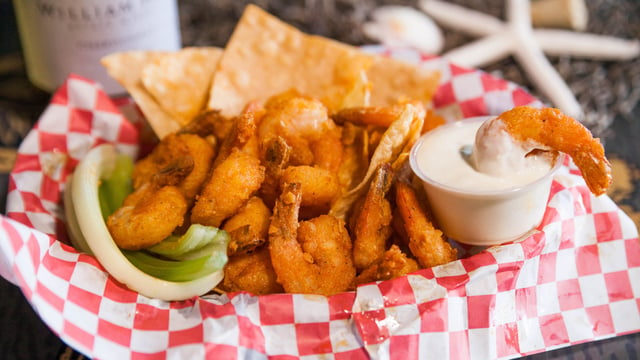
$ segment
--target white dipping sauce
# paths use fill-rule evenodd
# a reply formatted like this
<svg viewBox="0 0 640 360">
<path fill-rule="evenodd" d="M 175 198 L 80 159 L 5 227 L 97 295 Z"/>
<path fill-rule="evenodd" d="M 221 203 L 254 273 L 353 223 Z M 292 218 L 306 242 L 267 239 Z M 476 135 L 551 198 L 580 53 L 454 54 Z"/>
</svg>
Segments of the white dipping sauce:
<svg viewBox="0 0 640 360">
<path fill-rule="evenodd" d="M 481 132 L 476 140 L 476 135 L 483 121 L 465 121 L 455 123 L 451 126 L 443 126 L 432 131 L 419 146 L 416 153 L 417 166 L 422 173 L 434 181 L 460 190 L 493 191 L 521 187 L 543 177 L 551 168 L 549 156 L 533 155 L 525 156 L 529 150 L 515 143 L 508 133 L 499 126 L 493 126 Z M 460 153 L 460 149 L 466 145 L 474 145 L 474 154 L 471 161 L 476 163 L 474 168 L 466 161 Z"/>
</svg>

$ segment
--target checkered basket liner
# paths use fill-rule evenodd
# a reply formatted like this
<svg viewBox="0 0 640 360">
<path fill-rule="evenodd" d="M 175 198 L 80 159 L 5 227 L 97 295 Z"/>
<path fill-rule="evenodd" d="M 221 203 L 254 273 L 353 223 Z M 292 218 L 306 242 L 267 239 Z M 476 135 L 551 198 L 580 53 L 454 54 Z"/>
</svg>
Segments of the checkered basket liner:
<svg viewBox="0 0 640 360">
<path fill-rule="evenodd" d="M 640 245 L 635 225 L 608 196 L 592 197 L 574 164 L 567 160 L 555 177 L 544 220 L 535 233 L 521 241 L 490 248 L 460 260 L 389 281 L 364 285 L 352 292 L 329 296 L 282 294 L 255 296 L 245 292 L 204 296 L 177 302 L 164 302 L 139 295 L 116 282 L 93 257 L 79 252 L 68 245 L 62 200 L 66 178 L 89 149 L 101 143 L 114 143 L 120 151 L 136 156 L 140 131 L 127 117 L 140 117 L 131 102 L 114 102 L 92 81 L 72 75 L 57 93 L 19 149 L 16 164 L 10 176 L 6 217 L 0 217 L 0 275 L 17 285 L 44 322 L 69 345 L 94 359 L 159 359 L 163 358 L 286 359 L 402 359 L 415 358 L 454 359 L 511 358 L 566 346 L 640 331 Z M 540 102 L 516 85 L 479 71 L 457 67 L 439 58 L 425 57 L 406 49 L 369 48 L 365 50 L 411 61 L 423 67 L 442 71 L 441 85 L 432 103 L 438 112 L 449 119 L 496 114 L 518 105 L 541 106 Z"/>
</svg>

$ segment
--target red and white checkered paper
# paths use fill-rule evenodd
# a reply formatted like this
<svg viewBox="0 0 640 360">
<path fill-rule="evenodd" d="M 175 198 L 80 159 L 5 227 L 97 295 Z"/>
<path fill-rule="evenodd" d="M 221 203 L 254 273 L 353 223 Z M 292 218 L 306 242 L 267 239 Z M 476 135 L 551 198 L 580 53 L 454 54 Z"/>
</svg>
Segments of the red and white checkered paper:
<svg viewBox="0 0 640 360">
<path fill-rule="evenodd" d="M 92 358 L 107 359 L 201 358 L 344 359 L 406 359 L 410 358 L 459 359 L 511 358 L 584 342 L 640 331 L 640 247 L 636 225 L 606 196 L 592 197 L 573 163 L 566 162 L 554 180 L 546 214 L 538 232 L 519 242 L 490 248 L 475 255 L 451 263 L 386 282 L 361 286 L 355 291 L 329 297 L 287 294 L 256 296 L 246 293 L 204 296 L 178 302 L 165 302 L 145 297 L 129 290 L 111 278 L 94 258 L 67 246 L 62 199 L 65 179 L 90 148 L 106 141 L 133 155 L 137 152 L 138 131 L 100 89 L 90 81 L 72 75 L 60 90 L 19 149 L 16 165 L 11 175 L 6 217 L 0 217 L 0 275 L 17 284 L 45 323 L 68 344 Z M 500 113 L 516 105 L 541 104 L 520 87 L 482 72 L 458 67 L 437 58 L 421 57 L 412 50 L 369 49 L 442 71 L 441 86 L 433 101 L 437 111 L 451 119 Z"/>
</svg>

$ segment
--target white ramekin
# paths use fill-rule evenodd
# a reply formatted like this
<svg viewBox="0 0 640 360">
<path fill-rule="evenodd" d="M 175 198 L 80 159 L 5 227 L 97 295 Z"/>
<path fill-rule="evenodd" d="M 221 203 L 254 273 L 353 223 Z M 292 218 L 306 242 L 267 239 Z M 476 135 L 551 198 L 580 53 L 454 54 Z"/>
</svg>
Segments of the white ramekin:
<svg viewBox="0 0 640 360">
<path fill-rule="evenodd" d="M 450 185 L 435 181 L 422 171 L 418 162 L 419 149 L 427 138 L 451 126 L 459 126 L 468 121 L 484 121 L 490 118 L 485 116 L 465 119 L 444 125 L 425 134 L 419 139 L 413 147 L 410 154 L 410 164 L 413 171 L 422 181 L 432 212 L 439 226 L 446 236 L 465 244 L 481 246 L 495 245 L 516 240 L 534 230 L 541 222 L 544 215 L 554 174 L 562 163 L 562 156 L 558 156 L 554 165 L 546 175 L 535 181 L 523 186 L 494 191 L 471 190 L 457 188 Z"/>
</svg>

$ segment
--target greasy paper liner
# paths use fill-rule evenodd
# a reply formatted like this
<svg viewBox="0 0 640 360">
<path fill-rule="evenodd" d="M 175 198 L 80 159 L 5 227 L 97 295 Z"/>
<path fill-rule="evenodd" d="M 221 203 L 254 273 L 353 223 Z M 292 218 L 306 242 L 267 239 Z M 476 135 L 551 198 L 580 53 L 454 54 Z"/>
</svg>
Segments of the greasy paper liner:
<svg viewBox="0 0 640 360">
<path fill-rule="evenodd" d="M 592 197 L 574 164 L 567 160 L 555 177 L 544 220 L 535 233 L 518 242 L 494 247 L 454 262 L 389 281 L 361 286 L 356 291 L 328 297 L 286 294 L 254 296 L 245 292 L 206 296 L 170 303 L 147 298 L 125 288 L 110 277 L 93 257 L 77 252 L 67 244 L 62 197 L 66 178 L 89 149 L 104 142 L 116 144 L 120 150 L 134 156 L 138 151 L 138 129 L 122 115 L 139 116 L 130 102 L 115 103 L 91 81 L 72 75 L 53 97 L 50 104 L 21 146 L 10 179 L 6 217 L 0 217 L 0 275 L 19 286 L 42 320 L 69 345 L 92 358 L 142 359 L 161 358 L 239 358 L 406 359 L 410 358 L 459 359 L 511 358 L 584 342 L 640 331 L 640 248 L 636 226 L 607 196 Z M 407 49 L 369 48 L 365 50 L 401 58 L 442 72 L 441 85 L 432 103 L 439 113 L 450 119 L 497 114 L 517 105 L 542 105 L 522 88 L 480 71 L 458 67 L 438 58 L 426 57 Z"/>
</svg>

